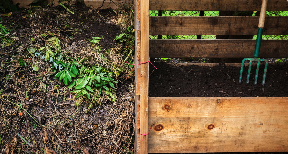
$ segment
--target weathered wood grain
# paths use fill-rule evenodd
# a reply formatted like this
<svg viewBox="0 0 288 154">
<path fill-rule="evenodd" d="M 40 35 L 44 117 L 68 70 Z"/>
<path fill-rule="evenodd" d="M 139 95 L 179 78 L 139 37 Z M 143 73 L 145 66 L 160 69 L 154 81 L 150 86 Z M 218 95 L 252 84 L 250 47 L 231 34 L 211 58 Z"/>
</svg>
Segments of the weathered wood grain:
<svg viewBox="0 0 288 154">
<path fill-rule="evenodd" d="M 183 98 L 179 97 L 173 98 L 149 97 L 149 125 L 155 124 L 150 132 L 148 141 L 149 153 L 179 153 L 214 152 L 288 152 L 288 110 L 288 98 L 267 98 L 261 97 L 257 98 L 219 97 L 203 98 L 205 97 Z"/>
<path fill-rule="evenodd" d="M 256 43 L 256 40 L 246 40 L 238 39 L 240 40 L 232 39 L 218 39 L 214 40 L 150 40 L 150 57 L 159 58 L 187 58 L 192 57 L 221 58 L 244 58 L 253 57 Z M 288 45 L 288 40 L 263 40 L 261 44 L 260 54 L 259 57 L 264 58 L 279 58 L 288 57 L 288 51 L 287 53 Z"/>
<path fill-rule="evenodd" d="M 140 144 L 140 154 L 147 154 L 148 148 L 148 137 L 144 134 L 148 134 L 148 95 L 149 75 L 149 63 L 145 63 L 147 64 L 141 64 L 141 72 L 140 77 L 141 75 L 140 86 L 140 135 L 144 137 L 141 139 Z M 148 61 L 149 59 L 149 0 L 141 0 L 140 3 L 141 8 L 140 13 L 141 11 L 140 18 L 141 27 L 140 25 L 141 35 L 141 47 L 140 51 L 141 53 L 140 58 L 140 62 L 143 63 Z"/>
<path fill-rule="evenodd" d="M 135 68 L 135 79 L 134 83 L 135 87 L 135 119 L 134 123 L 135 129 L 134 127 L 135 133 L 134 131 L 135 136 L 134 143 L 134 151 L 135 153 L 139 153 L 140 149 L 140 143 L 141 139 L 140 130 L 140 82 L 140 74 L 141 69 L 139 65 L 138 66 L 140 59 L 140 39 L 141 41 L 140 32 L 140 26 L 139 27 L 138 23 L 140 24 L 140 0 L 134 0 L 134 20 L 135 38 L 135 47 L 134 64 L 136 64 L 134 68 Z"/>
<path fill-rule="evenodd" d="M 259 17 L 249 17 L 237 16 L 205 17 L 170 17 L 172 16 L 167 17 L 161 16 L 163 17 L 150 17 L 150 35 L 256 35 L 258 29 Z M 265 21 L 265 25 L 263 35 L 288 35 L 288 27 L 287 25 L 288 21 L 288 17 L 266 17 Z"/>
<path fill-rule="evenodd" d="M 262 0 L 188 0 L 150 0 L 150 10 L 175 10 L 182 11 L 180 10 L 193 11 L 260 11 L 262 2 Z M 288 9 L 288 5 L 286 0 L 269 0 L 268 5 L 267 11 L 287 11 Z"/>
</svg>

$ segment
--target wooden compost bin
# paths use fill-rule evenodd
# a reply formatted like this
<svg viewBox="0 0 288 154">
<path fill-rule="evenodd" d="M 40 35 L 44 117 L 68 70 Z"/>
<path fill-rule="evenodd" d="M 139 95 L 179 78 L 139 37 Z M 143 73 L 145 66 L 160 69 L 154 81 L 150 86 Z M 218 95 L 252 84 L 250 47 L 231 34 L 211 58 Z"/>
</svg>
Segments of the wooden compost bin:
<svg viewBox="0 0 288 154">
<path fill-rule="evenodd" d="M 84 0 L 85 4 L 90 7 L 97 8 L 101 7 L 101 9 L 105 9 L 109 8 L 116 9 L 122 4 L 132 4 L 132 1 L 134 0 Z M 18 6 L 26 8 L 29 4 L 33 2 L 35 0 L 13 0 L 14 4 L 15 4 L 19 3 L 20 5 Z M 58 4 L 58 0 L 54 0 L 54 1 L 57 6 Z M 48 0 L 48 2 L 52 2 L 53 0 Z M 77 0 L 72 0 L 72 2 L 74 2 Z"/>
<path fill-rule="evenodd" d="M 282 97 L 163 97 L 148 97 L 149 69 L 149 63 L 135 66 L 136 86 L 136 130 L 135 151 L 142 154 L 151 153 L 188 153 L 211 152 L 288 152 L 288 97 Z M 262 0 L 151 0 L 135 0 L 135 18 L 136 42 L 135 65 L 149 61 L 149 57 L 162 58 L 175 58 L 196 57 L 219 58 L 245 58 L 253 56 L 256 40 L 235 40 L 231 39 L 219 40 L 149 40 L 149 35 L 257 35 L 259 17 L 222 16 L 210 17 L 149 17 L 149 10 L 206 11 L 260 11 Z M 273 58 L 288 57 L 288 40 L 264 40 L 262 44 L 260 55 L 261 58 Z M 265 22 L 264 35 L 288 35 L 288 17 L 267 17 Z M 288 11 L 288 4 L 287 0 L 269 0 L 267 11 Z M 154 124 L 151 130 L 150 126 Z"/>
</svg>

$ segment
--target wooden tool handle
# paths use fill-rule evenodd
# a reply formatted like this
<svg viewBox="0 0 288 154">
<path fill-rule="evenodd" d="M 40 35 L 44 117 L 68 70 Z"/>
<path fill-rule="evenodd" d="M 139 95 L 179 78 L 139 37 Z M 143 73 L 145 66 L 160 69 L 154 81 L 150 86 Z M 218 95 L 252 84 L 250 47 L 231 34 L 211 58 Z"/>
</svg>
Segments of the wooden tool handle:
<svg viewBox="0 0 288 154">
<path fill-rule="evenodd" d="M 264 28 L 265 19 L 266 13 L 267 4 L 268 0 L 262 0 L 261 13 L 260 14 L 259 23 L 258 27 L 260 28 Z"/>
</svg>

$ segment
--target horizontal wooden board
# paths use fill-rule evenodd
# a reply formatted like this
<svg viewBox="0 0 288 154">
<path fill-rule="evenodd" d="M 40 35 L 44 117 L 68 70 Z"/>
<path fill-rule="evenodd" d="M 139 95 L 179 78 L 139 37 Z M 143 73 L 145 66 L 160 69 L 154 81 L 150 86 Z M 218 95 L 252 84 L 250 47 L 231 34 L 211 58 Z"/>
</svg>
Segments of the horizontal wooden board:
<svg viewBox="0 0 288 154">
<path fill-rule="evenodd" d="M 150 0 L 150 10 L 172 10 L 201 11 L 260 11 L 261 9 L 262 0 L 188 0 L 190 1 L 184 0 Z M 288 11 L 288 4 L 286 0 L 269 0 L 268 2 L 267 11 Z"/>
<path fill-rule="evenodd" d="M 148 144 L 149 153 L 180 153 L 217 152 L 288 152 L 288 109 L 288 98 L 273 98 L 255 97 L 251 98 L 225 97 L 213 97 L 209 98 L 201 97 L 179 97 L 173 98 L 149 97 L 149 125 L 153 125 L 148 137 Z"/>
<path fill-rule="evenodd" d="M 181 63 L 183 62 L 174 64 L 176 66 L 189 66 L 193 65 L 197 66 L 212 67 L 222 65 L 224 64 L 216 63 L 187 63 L 189 62 Z M 241 67 L 242 65 L 242 63 L 226 63 L 223 65 L 228 66 L 237 67 Z M 244 63 L 244 66 L 249 66 L 249 63 Z M 252 63 L 252 67 L 253 66 L 257 65 L 257 63 Z M 262 65 L 264 65 L 264 63 L 259 64 Z M 269 65 L 271 65 L 270 63 Z"/>
<path fill-rule="evenodd" d="M 150 57 L 159 58 L 182 58 L 197 57 L 204 58 L 202 57 L 209 58 L 246 58 L 253 57 L 256 43 L 256 40 L 226 39 L 204 40 L 170 40 L 150 40 Z M 283 58 L 288 57 L 288 51 L 287 53 L 288 45 L 288 40 L 262 40 L 261 46 L 260 53 L 259 57 L 264 58 Z"/>
<path fill-rule="evenodd" d="M 202 17 L 179 17 L 164 16 L 160 17 L 150 17 L 150 35 L 256 35 L 258 30 L 259 17 L 250 17 L 232 16 Z M 288 35 L 288 17 L 265 17 L 265 25 L 263 35 Z"/>
<path fill-rule="evenodd" d="M 84 0 L 85 4 L 90 7 L 97 8 L 101 7 L 101 9 L 105 9 L 109 8 L 116 9 L 122 4 L 132 4 L 132 0 Z M 35 0 L 13 0 L 14 5 L 15 4 L 19 3 L 20 5 L 18 6 L 26 8 L 30 6 L 27 6 L 32 3 Z M 54 0 L 55 4 L 55 5 L 59 5 L 58 0 Z M 48 2 L 52 2 L 52 0 L 48 0 Z M 76 0 L 72 0 L 74 1 Z"/>
</svg>

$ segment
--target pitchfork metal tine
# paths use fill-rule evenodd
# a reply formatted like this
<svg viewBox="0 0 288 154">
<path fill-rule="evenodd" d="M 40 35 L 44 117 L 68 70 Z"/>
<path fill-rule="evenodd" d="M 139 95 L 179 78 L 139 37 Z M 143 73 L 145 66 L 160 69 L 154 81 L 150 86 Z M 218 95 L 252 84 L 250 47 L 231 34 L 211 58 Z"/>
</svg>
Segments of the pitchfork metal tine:
<svg viewBox="0 0 288 154">
<path fill-rule="evenodd" d="M 256 71 L 254 84 L 257 84 L 259 72 L 259 68 L 260 68 L 261 61 L 265 62 L 265 67 L 263 76 L 262 85 L 266 84 L 265 83 L 266 76 L 268 63 L 268 60 L 264 59 L 254 58 L 244 58 L 242 61 L 242 63 L 240 72 L 239 83 L 241 83 L 242 77 L 244 66 L 245 61 L 249 61 L 249 66 L 248 70 L 247 79 L 246 83 L 249 83 L 250 76 L 251 72 L 252 66 L 253 61 L 256 61 L 257 63 L 257 67 Z"/>
<path fill-rule="evenodd" d="M 252 64 L 252 60 L 250 60 L 248 72 L 247 79 L 246 83 L 249 83 L 249 79 L 250 77 Z"/>
</svg>

